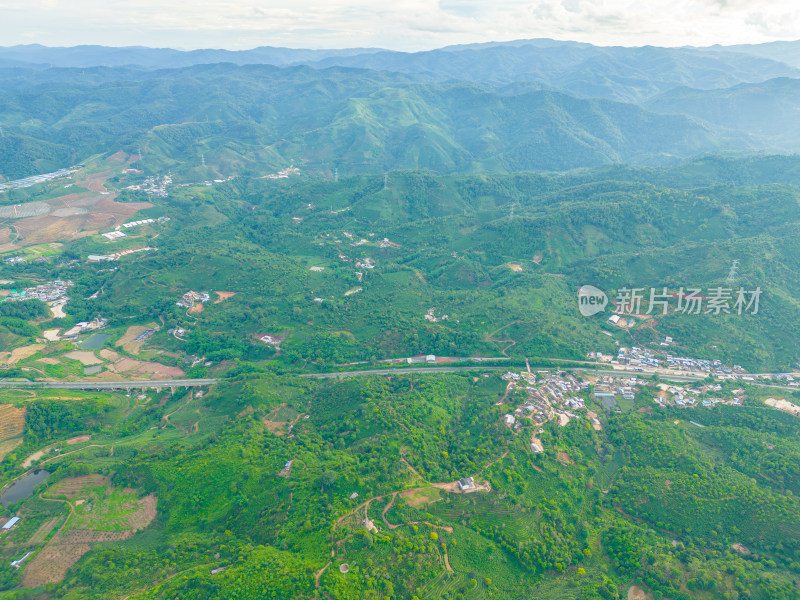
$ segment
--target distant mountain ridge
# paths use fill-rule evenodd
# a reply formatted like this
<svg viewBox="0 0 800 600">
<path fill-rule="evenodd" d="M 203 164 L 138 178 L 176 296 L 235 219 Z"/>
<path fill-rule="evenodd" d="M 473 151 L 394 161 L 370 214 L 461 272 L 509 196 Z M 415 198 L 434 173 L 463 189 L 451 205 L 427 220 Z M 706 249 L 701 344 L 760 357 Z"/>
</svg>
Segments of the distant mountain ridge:
<svg viewBox="0 0 800 600">
<path fill-rule="evenodd" d="M 443 81 L 453 79 L 500 85 L 519 82 L 535 82 L 585 97 L 596 97 L 637 103 L 679 86 L 707 89 L 730 87 L 742 83 L 755 83 L 778 77 L 800 77 L 800 43 L 787 43 L 781 46 L 747 46 L 702 48 L 620 47 L 601 47 L 583 43 L 543 39 L 451 46 L 429 51 L 409 53 L 370 48 L 335 50 L 312 50 L 266 47 L 237 51 L 208 49 L 185 51 L 164 48 L 83 46 L 67 48 L 53 48 L 37 45 L 0 48 L 0 67 L 22 66 L 87 68 L 97 66 L 117 67 L 129 66 L 147 69 L 176 68 L 213 63 L 291 65 L 305 64 L 317 68 L 340 66 L 429 76 Z M 777 57 L 787 57 L 786 63 Z"/>
<path fill-rule="evenodd" d="M 439 173 L 557 170 L 617 163 L 657 165 L 709 153 L 750 151 L 793 152 L 800 150 L 799 102 L 800 69 L 756 53 L 790 55 L 797 44 L 705 48 L 599 47 L 581 43 L 542 39 L 454 46 L 426 52 L 406 53 L 375 49 L 303 50 L 264 47 L 245 51 L 131 48 L 18 46 L 0 49 L 0 153 L 0 174 L 9 179 L 61 166 L 114 145 L 133 153 L 143 143 L 151 169 L 195 168 L 200 153 L 211 167 L 229 175 L 242 168 L 274 169 L 295 161 L 317 169 L 337 168 L 356 173 L 403 169 L 430 169 Z M 47 67 L 54 62 L 72 67 Z M 89 66 L 95 63 L 126 66 Z"/>
<path fill-rule="evenodd" d="M 659 164 L 723 148 L 719 134 L 710 126 L 683 115 L 659 115 L 633 105 L 604 100 L 575 98 L 562 92 L 527 88 L 500 91 L 463 82 L 427 83 L 380 72 L 340 68 L 317 70 L 304 66 L 295 67 L 210 65 L 153 73 L 140 73 L 141 79 L 111 80 L 69 86 L 61 82 L 33 83 L 27 88 L 0 92 L 0 119 L 6 134 L 0 141 L 0 167 L 7 178 L 36 172 L 37 144 L 42 154 L 60 156 L 68 148 L 79 155 L 121 146 L 132 152 L 141 144 L 155 167 L 185 168 L 198 162 L 201 152 L 210 165 L 221 160 L 227 173 L 250 166 L 281 167 L 292 161 L 343 168 L 350 172 L 379 172 L 395 169 L 430 169 L 440 173 L 489 171 L 556 170 L 620 162 Z M 738 150 L 751 148 L 745 138 L 730 141 Z M 41 73 L 46 81 L 53 73 Z"/>
<path fill-rule="evenodd" d="M 148 69 L 175 68 L 203 64 L 221 63 L 246 64 L 269 64 L 280 66 L 316 61 L 335 56 L 346 56 L 381 51 L 373 48 L 359 48 L 335 50 L 296 49 L 264 46 L 248 50 L 200 49 L 186 51 L 168 48 L 153 48 L 141 46 L 115 47 L 88 45 L 69 47 L 51 47 L 34 44 L 8 47 L 0 47 L 0 58 L 7 66 L 29 64 L 44 67 L 60 67 L 87 68 L 100 66 L 111 67 L 137 66 Z"/>
<path fill-rule="evenodd" d="M 730 131 L 747 131 L 753 138 L 777 151 L 790 152 L 800 152 L 800 79 L 777 78 L 754 84 L 741 84 L 730 88 L 717 90 L 699 90 L 687 88 L 677 88 L 648 100 L 644 105 L 649 110 L 664 114 L 679 114 L 690 115 Z"/>
</svg>

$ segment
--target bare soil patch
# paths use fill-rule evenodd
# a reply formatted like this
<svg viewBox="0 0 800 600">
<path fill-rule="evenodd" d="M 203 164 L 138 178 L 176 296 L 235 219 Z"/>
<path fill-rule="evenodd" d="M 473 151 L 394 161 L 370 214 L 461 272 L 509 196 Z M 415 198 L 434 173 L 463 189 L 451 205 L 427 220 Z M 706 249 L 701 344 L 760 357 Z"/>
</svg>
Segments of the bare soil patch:
<svg viewBox="0 0 800 600">
<path fill-rule="evenodd" d="M 50 447 L 46 448 L 33 453 L 24 460 L 23 459 L 22 466 L 23 468 L 27 468 L 31 466 L 34 462 L 42 458 L 50 449 Z"/>
<path fill-rule="evenodd" d="M 185 375 L 184 371 L 178 367 L 174 367 L 163 365 L 159 363 L 142 361 L 129 358 L 122 358 L 115 363 L 109 366 L 109 371 L 113 373 L 134 377 L 142 377 L 150 375 L 157 379 L 181 378 Z"/>
<path fill-rule="evenodd" d="M 123 336 L 114 345 L 122 347 L 124 351 L 136 355 L 138 354 L 145 341 L 135 342 L 134 340 L 140 335 L 149 329 L 156 329 L 156 323 L 152 323 L 146 326 L 132 326 L 128 328 Z"/>
<path fill-rule="evenodd" d="M 48 583 L 54 583 L 63 580 L 67 570 L 80 559 L 80 557 L 91 549 L 88 543 L 78 544 L 64 542 L 57 534 L 26 566 L 22 580 L 22 584 L 26 587 L 34 587 Z"/>
<path fill-rule="evenodd" d="M 88 441 L 92 440 L 91 439 L 91 435 L 82 435 L 84 436 L 79 436 L 71 438 L 66 441 L 66 444 L 71 445 Z"/>
<path fill-rule="evenodd" d="M 216 295 L 217 293 L 218 299 L 214 301 L 214 304 L 217 304 L 236 295 L 236 292 L 215 291 Z"/>
<path fill-rule="evenodd" d="M 103 364 L 104 361 L 96 356 L 95 353 L 87 350 L 82 351 L 72 351 L 65 354 L 66 357 L 74 359 L 79 361 L 84 365 L 89 366 L 94 365 Z"/>
<path fill-rule="evenodd" d="M 204 308 L 204 304 L 202 303 L 197 303 L 190 308 L 188 309 L 188 313 L 193 314 L 195 314 L 203 312 Z"/>
<path fill-rule="evenodd" d="M 143 529 L 151 523 L 156 516 L 157 508 L 157 498 L 154 494 L 150 494 L 138 500 L 139 510 L 129 516 L 129 522 L 133 530 L 136 531 Z"/>
<path fill-rule="evenodd" d="M 780 398 L 768 398 L 764 400 L 765 404 L 769 406 L 796 416 L 800 415 L 800 406 L 793 404 L 792 403 Z"/>
<path fill-rule="evenodd" d="M 521 264 L 517 263 L 508 263 L 508 265 L 507 265 L 509 269 L 515 272 L 522 272 L 523 268 Z"/>
<path fill-rule="evenodd" d="M 267 417 L 262 418 L 262 422 L 267 429 L 272 433 L 276 435 L 281 436 L 288 434 L 287 427 L 287 422 L 278 422 L 269 420 Z"/>
<path fill-rule="evenodd" d="M 651 597 L 643 590 L 637 586 L 633 585 L 628 589 L 627 596 L 627 600 L 646 600 Z"/>
<path fill-rule="evenodd" d="M 567 453 L 561 451 L 557 453 L 557 460 L 563 464 L 566 465 L 573 465 L 574 463 L 570 458 Z"/>
<path fill-rule="evenodd" d="M 123 356 L 109 349 L 103 349 L 98 353 L 101 357 L 112 362 L 116 362 L 122 358 Z"/>
<path fill-rule="evenodd" d="M 89 175 L 86 180 L 77 183 L 75 184 L 86 189 L 93 192 L 101 192 L 106 191 L 104 184 L 114 173 L 109 170 Z"/>
<path fill-rule="evenodd" d="M 20 347 L 13 350 L 6 361 L 7 364 L 12 365 L 33 355 L 37 352 L 45 347 L 45 344 L 32 344 L 32 345 Z"/>
</svg>

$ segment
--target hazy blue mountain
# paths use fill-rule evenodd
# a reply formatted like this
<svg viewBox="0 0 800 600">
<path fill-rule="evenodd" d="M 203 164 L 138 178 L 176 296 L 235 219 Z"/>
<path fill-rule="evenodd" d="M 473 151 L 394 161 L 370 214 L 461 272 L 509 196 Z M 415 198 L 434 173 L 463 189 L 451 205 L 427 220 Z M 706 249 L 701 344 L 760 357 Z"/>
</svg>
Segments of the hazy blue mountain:
<svg viewBox="0 0 800 600">
<path fill-rule="evenodd" d="M 678 88 L 660 95 L 645 103 L 647 109 L 664 114 L 684 114 L 691 115 L 730 130 L 744 131 L 760 141 L 761 145 L 777 150 L 796 152 L 800 150 L 800 83 L 798 79 L 778 78 L 756 84 L 742 84 L 727 89 L 705 90 Z"/>
<path fill-rule="evenodd" d="M 318 66 L 338 65 L 410 73 L 430 73 L 445 79 L 456 79 L 503 84 L 521 81 L 536 81 L 583 96 L 637 102 L 679 86 L 707 89 L 726 87 L 745 82 L 758 82 L 781 76 L 800 77 L 800 71 L 782 63 L 765 58 L 731 52 L 714 53 L 684 48 L 643 47 L 639 48 L 605 47 L 560 43 L 549 45 L 494 45 L 456 50 L 445 49 L 419 53 L 382 52 L 327 58 L 314 64 Z"/>
<path fill-rule="evenodd" d="M 22 63 L 83 68 L 94 66 L 136 66 L 148 69 L 170 68 L 214 63 L 291 65 L 306 64 L 319 68 L 338 66 L 423 75 L 441 80 L 461 80 L 498 85 L 521 82 L 533 82 L 585 97 L 594 97 L 631 102 L 639 102 L 679 86 L 706 89 L 728 87 L 741 83 L 754 83 L 777 77 L 800 77 L 800 70 L 773 59 L 733 50 L 713 51 L 706 49 L 642 47 L 600 47 L 587 44 L 541 39 L 455 46 L 424 52 L 409 53 L 372 49 L 325 50 L 301 50 L 265 47 L 245 51 L 205 50 L 185 51 L 136 47 L 112 48 L 97 46 L 80 46 L 72 48 L 50 48 L 36 45 L 0 48 L 0 66 L 18 66 Z"/>
<path fill-rule="evenodd" d="M 82 68 L 100 66 L 139 66 L 147 68 L 170 68 L 217 63 L 286 65 L 321 60 L 328 57 L 371 53 L 378 49 L 358 48 L 339 50 L 321 50 L 262 47 L 241 51 L 232 51 L 220 49 L 207 49 L 184 51 L 167 48 L 151 48 L 138 46 L 124 47 L 112 47 L 92 45 L 69 47 L 50 47 L 34 44 L 0 48 L 0 61 L 13 61 L 18 64 L 29 63 L 59 67 L 71 67 Z"/>
<path fill-rule="evenodd" d="M 726 46 L 716 45 L 700 49 L 715 52 L 733 52 L 753 55 L 785 63 L 794 67 L 800 67 L 800 41 L 777 41 L 759 44 L 746 44 Z"/>
</svg>

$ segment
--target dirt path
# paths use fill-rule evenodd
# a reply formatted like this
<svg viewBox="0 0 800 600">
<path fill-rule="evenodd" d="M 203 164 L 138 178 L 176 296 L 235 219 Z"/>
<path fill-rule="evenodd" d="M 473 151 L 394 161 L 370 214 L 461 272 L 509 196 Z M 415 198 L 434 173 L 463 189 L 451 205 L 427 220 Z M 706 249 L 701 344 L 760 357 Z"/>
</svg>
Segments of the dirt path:
<svg viewBox="0 0 800 600">
<path fill-rule="evenodd" d="M 388 522 L 386 518 L 386 512 L 390 509 L 394 502 L 398 493 L 399 492 L 394 492 L 389 502 L 383 510 L 382 513 L 382 519 L 387 526 L 391 529 L 395 529 L 401 526 L 399 525 L 394 525 Z"/>
<path fill-rule="evenodd" d="M 405 463 L 408 468 L 422 481 L 427 483 L 427 480 L 419 474 L 419 472 L 407 461 L 405 457 L 401 457 L 401 461 Z"/>
<path fill-rule="evenodd" d="M 79 452 L 88 448 L 97 447 L 105 447 L 110 444 L 91 444 L 70 452 L 59 454 L 40 463 L 40 466 L 57 459 L 59 459 L 77 452 Z"/>
<path fill-rule="evenodd" d="M 508 339 L 503 340 L 494 338 L 495 335 L 501 331 L 513 325 L 521 323 L 529 323 L 533 321 L 526 321 L 522 319 L 513 321 L 489 334 L 485 337 L 484 341 L 496 343 L 500 344 L 505 343 L 509 343 L 501 350 L 501 354 L 508 358 L 507 350 L 515 345 L 516 345 L 516 340 Z"/>
<path fill-rule="evenodd" d="M 448 572 L 453 573 L 454 571 L 450 565 L 449 560 L 449 558 L 447 550 L 444 550 L 443 556 L 444 560 L 445 567 Z"/>
<path fill-rule="evenodd" d="M 507 449 L 501 456 L 493 461 L 482 467 L 480 471 L 475 475 L 476 477 L 480 475 L 487 469 L 491 468 L 495 464 L 501 460 L 505 459 L 508 455 L 511 449 Z"/>
<path fill-rule="evenodd" d="M 315 578 L 315 586 L 317 589 L 321 586 L 319 582 L 320 578 L 324 572 L 332 563 L 330 560 L 323 568 L 316 573 Z"/>
</svg>

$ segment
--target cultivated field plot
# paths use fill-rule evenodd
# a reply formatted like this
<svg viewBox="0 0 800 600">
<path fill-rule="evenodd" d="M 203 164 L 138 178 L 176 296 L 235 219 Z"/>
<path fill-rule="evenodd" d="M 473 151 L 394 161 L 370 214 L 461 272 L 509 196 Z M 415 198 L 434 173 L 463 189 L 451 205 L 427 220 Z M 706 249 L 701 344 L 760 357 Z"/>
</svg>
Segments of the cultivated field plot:
<svg viewBox="0 0 800 600">
<path fill-rule="evenodd" d="M 127 357 L 117 352 L 104 348 L 97 353 L 83 350 L 69 352 L 63 356 L 79 361 L 84 365 L 102 365 L 106 370 L 96 375 L 101 379 L 117 379 L 121 378 L 163 379 L 180 378 L 185 376 L 185 372 L 178 367 L 169 366 L 154 362 L 144 361 Z M 131 347 L 128 341 L 134 333 L 143 328 L 139 327 L 131 327 L 126 333 L 116 344 Z"/>
<path fill-rule="evenodd" d="M 152 323 L 146 326 L 132 326 L 128 328 L 123 336 L 117 341 L 115 345 L 122 348 L 127 353 L 137 355 L 145 341 L 135 341 L 138 337 L 146 331 L 157 328 L 156 323 Z"/>
<path fill-rule="evenodd" d="M 135 531 L 147 525 L 155 515 L 155 496 L 149 496 L 139 499 L 135 490 L 128 488 L 121 489 L 108 486 L 102 487 L 87 487 L 92 481 L 78 483 L 80 491 L 74 491 L 87 501 L 75 505 L 74 511 L 64 530 L 70 529 L 115 532 Z"/>
<path fill-rule="evenodd" d="M 124 222 L 141 210 L 152 207 L 148 202 L 130 203 L 118 203 L 114 201 L 115 195 L 93 195 L 86 197 L 81 194 L 71 194 L 43 202 L 38 202 L 34 204 L 48 206 L 47 210 L 42 215 L 43 207 L 36 208 L 37 215 L 18 218 L 8 217 L 19 237 L 12 243 L 4 244 L 2 251 L 8 251 L 18 249 L 24 246 L 60 241 L 68 241 L 96 234 L 103 230 L 109 229 Z"/>
<path fill-rule="evenodd" d="M 286 404 L 281 404 L 262 419 L 262 422 L 269 431 L 279 436 L 285 435 L 291 432 L 292 427 L 304 416 Z"/>
<path fill-rule="evenodd" d="M 26 408 L 8 404 L 0 405 L 0 441 L 8 440 L 22 435 L 24 431 L 25 423 Z"/>
<path fill-rule="evenodd" d="M 34 558 L 26 567 L 23 576 L 23 585 L 30 587 L 62 581 L 69 568 L 79 560 L 81 556 L 90 550 L 92 542 L 121 541 L 130 538 L 138 531 L 145 528 L 155 518 L 157 498 L 153 495 L 138 498 L 135 490 L 129 488 L 121 489 L 104 485 L 99 487 L 95 485 L 107 479 L 94 475 L 67 479 L 57 483 L 63 493 L 79 498 L 73 505 L 73 510 L 64 526 Z"/>
<path fill-rule="evenodd" d="M 81 498 L 86 498 L 91 492 L 100 493 L 102 488 L 109 486 L 110 481 L 106 476 L 95 474 L 83 476 L 64 479 L 51 486 L 46 492 L 46 496 L 52 498 L 65 498 L 69 500 L 73 500 Z"/>
<path fill-rule="evenodd" d="M 403 492 L 400 494 L 405 500 L 408 505 L 416 508 L 442 499 L 442 494 L 440 489 L 431 487 L 432 488 L 426 488 L 410 490 Z"/>
<path fill-rule="evenodd" d="M 0 364 L 13 365 L 20 361 L 32 356 L 45 347 L 45 344 L 33 344 L 26 346 L 17 348 L 10 352 L 4 352 L 0 353 Z"/>
<path fill-rule="evenodd" d="M 103 360 L 97 357 L 94 352 L 88 351 L 80 351 L 76 350 L 65 354 L 66 357 L 72 359 L 77 360 L 83 364 L 88 366 L 102 364 Z"/>
<path fill-rule="evenodd" d="M 0 232 L 12 226 L 17 235 L 16 239 L 0 234 L 0 252 L 8 252 L 32 245 L 60 241 L 67 241 L 93 235 L 123 223 L 139 211 L 153 206 L 150 202 L 127 203 L 115 203 L 116 194 L 108 191 L 103 184 L 116 173 L 113 169 L 101 172 L 90 174 L 85 180 L 74 184 L 83 191 L 66 194 L 53 198 L 0 208 Z"/>
</svg>

